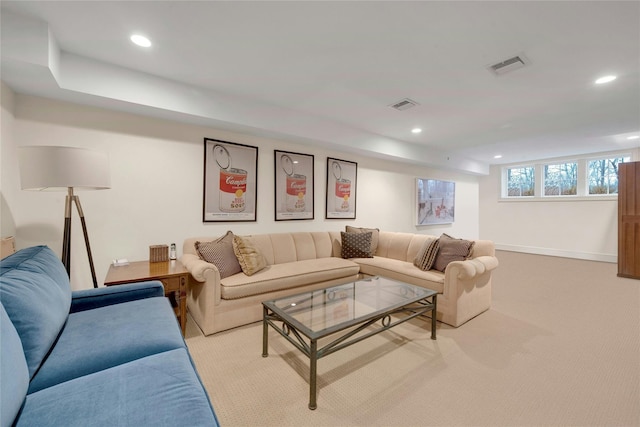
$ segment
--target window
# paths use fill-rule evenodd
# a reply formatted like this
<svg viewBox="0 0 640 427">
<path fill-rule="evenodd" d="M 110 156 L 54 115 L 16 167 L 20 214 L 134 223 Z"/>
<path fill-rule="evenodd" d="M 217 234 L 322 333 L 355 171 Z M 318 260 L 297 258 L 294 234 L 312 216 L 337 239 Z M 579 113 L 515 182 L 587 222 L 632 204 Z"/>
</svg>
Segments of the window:
<svg viewBox="0 0 640 427">
<path fill-rule="evenodd" d="M 544 164 L 544 196 L 556 196 L 577 195 L 577 171 L 578 169 L 576 161 L 571 163 L 549 164 Z"/>
<path fill-rule="evenodd" d="M 611 158 L 592 160 L 588 162 L 588 194 L 592 195 L 603 194 L 618 194 L 618 164 L 630 161 L 630 157 L 618 157 L 616 158 Z"/>
<path fill-rule="evenodd" d="M 631 153 L 619 152 L 601 154 L 597 157 L 583 157 L 567 159 L 558 159 L 547 162 L 540 161 L 535 163 L 513 166 L 506 166 L 502 168 L 502 183 L 501 191 L 503 199 L 538 201 L 547 200 L 591 200 L 616 199 L 618 191 L 618 168 L 619 164 L 632 161 Z"/>
<path fill-rule="evenodd" d="M 509 168 L 507 171 L 507 183 L 508 187 L 507 196 L 510 197 L 534 196 L 535 178 L 535 172 L 534 167 L 520 167 L 518 168 Z"/>
</svg>

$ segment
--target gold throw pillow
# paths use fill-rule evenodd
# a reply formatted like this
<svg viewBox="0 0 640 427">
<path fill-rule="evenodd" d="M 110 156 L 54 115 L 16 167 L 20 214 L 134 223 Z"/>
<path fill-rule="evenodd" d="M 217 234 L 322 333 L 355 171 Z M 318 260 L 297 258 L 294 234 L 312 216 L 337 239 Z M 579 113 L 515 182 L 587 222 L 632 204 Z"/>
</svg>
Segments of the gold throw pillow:
<svg viewBox="0 0 640 427">
<path fill-rule="evenodd" d="M 233 249 L 243 272 L 247 275 L 250 276 L 261 270 L 267 266 L 266 260 L 258 248 L 250 237 L 243 237 L 235 235 L 233 243 Z"/>
</svg>

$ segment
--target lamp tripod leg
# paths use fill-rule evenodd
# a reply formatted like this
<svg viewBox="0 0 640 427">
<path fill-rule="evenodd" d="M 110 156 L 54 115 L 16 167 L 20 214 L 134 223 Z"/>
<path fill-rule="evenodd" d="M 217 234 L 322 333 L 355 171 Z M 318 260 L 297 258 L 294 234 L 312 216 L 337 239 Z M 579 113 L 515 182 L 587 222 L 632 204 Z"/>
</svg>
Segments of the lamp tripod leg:
<svg viewBox="0 0 640 427">
<path fill-rule="evenodd" d="M 70 278 L 71 238 L 71 214 L 73 197 L 73 189 L 69 188 L 69 192 L 65 200 L 65 213 L 64 230 L 62 250 L 62 261 L 64 266 Z"/>
<path fill-rule="evenodd" d="M 78 196 L 73 196 L 74 201 L 80 217 L 87 253 L 90 266 L 93 284 L 94 288 L 98 288 L 97 280 L 89 240 L 85 219 L 81 206 L 80 201 Z"/>
</svg>

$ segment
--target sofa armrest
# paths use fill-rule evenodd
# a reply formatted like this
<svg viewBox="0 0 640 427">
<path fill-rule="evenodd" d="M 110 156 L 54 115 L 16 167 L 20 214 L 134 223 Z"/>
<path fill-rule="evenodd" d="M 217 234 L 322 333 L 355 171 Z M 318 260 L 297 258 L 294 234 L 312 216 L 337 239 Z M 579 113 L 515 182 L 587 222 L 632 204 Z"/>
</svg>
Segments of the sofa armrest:
<svg viewBox="0 0 640 427">
<path fill-rule="evenodd" d="M 164 297 L 164 287 L 161 281 L 147 281 L 143 282 L 135 283 L 75 291 L 72 292 L 72 298 L 70 312 L 78 312 L 115 304 L 147 298 L 160 297 Z"/>
<path fill-rule="evenodd" d="M 442 304 L 438 300 L 439 306 L 449 306 L 445 317 L 443 313 L 443 321 L 453 326 L 457 327 L 491 307 L 491 280 L 492 272 L 498 265 L 498 259 L 494 256 L 484 255 L 462 261 L 453 261 L 446 267 L 444 283 Z"/>
<path fill-rule="evenodd" d="M 214 332 L 214 314 L 222 302 L 221 297 L 221 282 L 220 273 L 217 267 L 213 264 L 200 259 L 197 255 L 189 253 L 183 253 L 181 259 L 181 263 L 190 274 L 189 282 L 187 292 L 187 306 L 192 317 L 206 335 Z"/>
<path fill-rule="evenodd" d="M 219 269 L 213 264 L 200 259 L 197 255 L 189 254 L 183 254 L 181 261 L 183 265 L 191 275 L 191 278 L 188 293 L 192 296 L 197 293 L 199 301 L 202 306 L 215 305 L 219 305 L 221 301 L 221 279 Z"/>
<path fill-rule="evenodd" d="M 181 262 L 195 280 L 201 282 L 205 282 L 208 278 L 215 277 L 218 282 L 220 281 L 220 276 L 218 268 L 214 264 L 207 262 L 192 254 L 184 254 L 181 258 Z"/>
<path fill-rule="evenodd" d="M 484 273 L 488 271 L 491 271 L 498 267 L 498 259 L 493 256 L 479 256 L 479 257 L 462 261 L 453 261 L 447 266 L 447 270 L 452 269 L 452 273 L 454 273 L 459 280 L 467 280 Z"/>
</svg>

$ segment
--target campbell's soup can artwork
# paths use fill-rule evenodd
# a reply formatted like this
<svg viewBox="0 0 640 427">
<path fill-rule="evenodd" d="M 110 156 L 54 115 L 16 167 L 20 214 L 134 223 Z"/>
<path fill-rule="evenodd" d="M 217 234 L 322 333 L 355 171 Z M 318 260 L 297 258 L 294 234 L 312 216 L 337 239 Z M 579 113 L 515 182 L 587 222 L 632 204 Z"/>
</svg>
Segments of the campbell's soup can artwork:
<svg viewBox="0 0 640 427">
<path fill-rule="evenodd" d="M 286 209 L 290 212 L 303 212 L 306 206 L 305 201 L 307 180 L 305 175 L 295 174 L 286 177 Z"/>
<path fill-rule="evenodd" d="M 220 192 L 220 203 L 219 207 L 222 212 L 241 212 L 245 210 L 245 195 L 247 187 L 247 171 L 241 169 L 231 168 L 227 170 L 221 169 L 220 174 L 219 186 Z"/>
<path fill-rule="evenodd" d="M 337 179 L 335 183 L 335 210 L 339 212 L 345 212 L 349 211 L 349 201 L 351 193 L 351 181 L 346 179 Z"/>
</svg>

